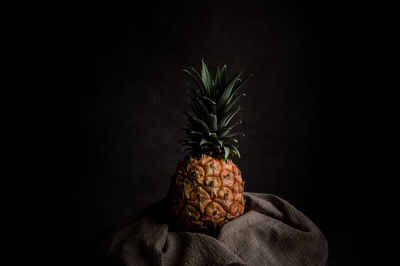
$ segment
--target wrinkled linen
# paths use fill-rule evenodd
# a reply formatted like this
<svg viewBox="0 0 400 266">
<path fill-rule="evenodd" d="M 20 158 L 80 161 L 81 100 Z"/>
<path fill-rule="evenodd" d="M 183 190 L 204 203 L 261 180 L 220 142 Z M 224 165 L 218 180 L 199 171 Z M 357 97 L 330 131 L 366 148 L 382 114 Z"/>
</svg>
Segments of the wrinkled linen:
<svg viewBox="0 0 400 266">
<path fill-rule="evenodd" d="M 118 259 L 122 265 L 259 265 L 308 265 L 325 265 L 328 254 L 328 245 L 324 236 L 314 223 L 288 202 L 274 195 L 257 193 L 245 193 L 246 205 L 244 214 L 223 226 L 218 235 L 214 237 L 200 233 L 174 231 L 167 221 L 167 200 L 160 201 L 149 208 L 133 221 L 126 226 L 116 234 L 109 249 L 109 255 Z"/>
</svg>

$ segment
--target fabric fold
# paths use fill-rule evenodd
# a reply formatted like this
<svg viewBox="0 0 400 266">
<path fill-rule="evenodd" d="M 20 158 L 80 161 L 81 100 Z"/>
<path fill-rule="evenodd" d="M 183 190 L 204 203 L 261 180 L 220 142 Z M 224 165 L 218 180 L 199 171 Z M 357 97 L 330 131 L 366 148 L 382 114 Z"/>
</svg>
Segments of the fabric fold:
<svg viewBox="0 0 400 266">
<path fill-rule="evenodd" d="M 167 201 L 163 200 L 150 207 L 116 234 L 109 250 L 109 255 L 118 258 L 122 265 L 286 265 L 325 265 L 328 254 L 328 245 L 326 239 L 315 224 L 288 202 L 274 195 L 258 193 L 245 193 L 246 207 L 244 214 L 223 226 L 219 234 L 215 237 L 199 233 L 173 231 L 167 220 Z"/>
</svg>

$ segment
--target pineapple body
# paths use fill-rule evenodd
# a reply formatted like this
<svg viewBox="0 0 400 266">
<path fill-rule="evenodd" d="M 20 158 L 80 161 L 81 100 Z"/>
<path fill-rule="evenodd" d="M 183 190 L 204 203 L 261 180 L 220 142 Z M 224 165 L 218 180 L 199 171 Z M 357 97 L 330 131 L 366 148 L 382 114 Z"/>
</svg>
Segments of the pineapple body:
<svg viewBox="0 0 400 266">
<path fill-rule="evenodd" d="M 179 225 L 187 230 L 208 232 L 220 229 L 224 224 L 237 217 L 243 214 L 245 202 L 244 199 L 244 183 L 239 168 L 229 159 L 224 159 L 214 158 L 208 155 L 203 154 L 198 157 L 190 157 L 181 162 L 178 166 L 176 172 L 171 181 L 170 194 L 172 201 L 172 211 Z"/>
</svg>

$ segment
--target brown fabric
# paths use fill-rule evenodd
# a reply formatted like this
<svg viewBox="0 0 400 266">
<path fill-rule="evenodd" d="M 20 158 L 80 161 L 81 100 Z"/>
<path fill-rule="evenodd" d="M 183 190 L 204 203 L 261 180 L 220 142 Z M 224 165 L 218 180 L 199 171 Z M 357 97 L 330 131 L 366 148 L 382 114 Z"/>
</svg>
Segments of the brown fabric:
<svg viewBox="0 0 400 266">
<path fill-rule="evenodd" d="M 183 232 L 172 231 L 167 222 L 163 218 L 167 209 L 166 200 L 154 205 L 139 217 L 116 234 L 109 250 L 109 255 L 118 257 L 123 265 L 259 265 L 308 265 L 325 265 L 327 259 L 328 249 L 327 242 L 320 230 L 304 215 L 286 201 L 276 196 L 270 194 L 250 193 L 245 193 L 246 203 L 246 209 L 244 215 L 224 225 L 218 235 L 214 237 L 199 233 Z"/>
</svg>

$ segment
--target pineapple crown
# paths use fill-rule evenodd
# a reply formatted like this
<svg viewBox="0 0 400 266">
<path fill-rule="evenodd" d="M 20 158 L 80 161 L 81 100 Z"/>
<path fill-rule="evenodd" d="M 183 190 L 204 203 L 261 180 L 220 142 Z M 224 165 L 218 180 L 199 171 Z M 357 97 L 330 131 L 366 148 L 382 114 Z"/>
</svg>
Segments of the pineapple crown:
<svg viewBox="0 0 400 266">
<path fill-rule="evenodd" d="M 185 145 L 192 155 L 198 156 L 204 154 L 217 158 L 227 158 L 232 154 L 240 157 L 238 141 L 236 137 L 244 134 L 240 132 L 235 132 L 232 130 L 243 122 L 240 120 L 234 121 L 234 117 L 242 108 L 237 105 L 238 101 L 245 93 L 239 94 L 238 91 L 242 86 L 252 75 L 249 76 L 242 80 L 240 78 L 243 73 L 239 72 L 228 81 L 226 79 L 227 66 L 218 67 L 214 80 L 212 80 L 208 69 L 203 59 L 202 64 L 201 74 L 192 67 L 189 69 L 183 69 L 191 78 L 196 86 L 189 83 L 185 84 L 189 87 L 188 94 L 190 101 L 189 106 L 193 114 L 185 113 L 190 123 L 184 129 L 186 136 L 181 142 Z"/>
</svg>

